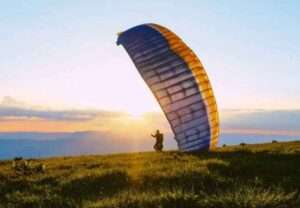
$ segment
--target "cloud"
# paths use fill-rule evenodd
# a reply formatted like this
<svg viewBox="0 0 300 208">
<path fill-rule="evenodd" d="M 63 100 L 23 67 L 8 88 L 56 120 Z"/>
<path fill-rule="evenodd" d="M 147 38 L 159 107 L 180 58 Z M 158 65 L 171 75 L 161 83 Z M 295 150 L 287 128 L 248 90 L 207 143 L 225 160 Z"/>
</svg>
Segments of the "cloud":
<svg viewBox="0 0 300 208">
<path fill-rule="evenodd" d="M 279 130 L 284 130 L 295 131 L 300 130 L 300 110 L 242 110 L 224 110 L 221 114 L 221 124 L 224 129 L 228 128 L 235 129 L 258 129 Z"/>
<path fill-rule="evenodd" d="M 120 112 L 115 112 L 100 110 L 56 110 L 42 109 L 28 105 L 22 102 L 18 101 L 13 98 L 5 96 L 0 104 L 0 120 L 2 121 L 24 119 L 39 119 L 55 121 L 89 121 L 97 118 L 101 119 L 102 118 L 114 118 L 119 117 L 125 114 Z"/>
<path fill-rule="evenodd" d="M 92 120 L 96 118 L 107 117 L 112 118 L 110 117 L 120 116 L 120 115 L 114 112 L 101 111 L 69 110 L 58 111 L 52 110 L 46 110 L 26 109 L 10 107 L 0 107 L 0 119 L 2 120 L 15 119 L 25 119 L 34 118 L 47 120 L 62 121 L 85 121 Z"/>
<path fill-rule="evenodd" d="M 100 110 L 79 109 L 61 110 L 46 109 L 44 108 L 31 106 L 18 101 L 12 98 L 4 98 L 5 102 L 0 102 L 0 132 L 29 132 L 33 131 L 48 132 L 64 132 L 87 131 L 95 131 L 110 132 L 118 135 L 122 137 L 132 132 L 132 137 L 139 137 L 146 134 L 149 135 L 149 132 L 158 128 L 166 132 L 170 132 L 170 128 L 166 118 L 160 113 L 154 113 L 156 112 L 149 113 L 139 116 L 133 116 L 124 112 Z"/>
<path fill-rule="evenodd" d="M 43 109 L 39 107 L 35 107 L 10 97 L 4 97 L 0 105 L 0 121 L 16 121 L 39 120 L 53 122 L 61 122 L 70 123 L 74 122 L 78 124 L 71 129 L 83 128 L 85 130 L 96 129 L 123 129 L 125 133 L 129 129 L 140 129 L 144 132 L 144 128 L 162 128 L 168 131 L 170 127 L 165 117 L 162 113 L 152 113 L 144 114 L 142 119 L 131 118 L 129 114 L 122 112 L 99 110 L 63 110 Z M 263 129 L 265 134 L 275 133 L 285 134 L 288 131 L 299 134 L 300 130 L 300 110 L 244 110 L 237 109 L 233 110 L 223 110 L 220 112 L 221 120 L 221 128 L 222 132 L 231 131 L 235 132 L 240 129 L 244 132 L 251 130 L 262 133 Z M 55 131 L 56 126 L 52 127 Z"/>
<path fill-rule="evenodd" d="M 27 106 L 27 104 L 23 102 L 17 100 L 12 97 L 8 96 L 4 96 L 0 104 L 0 107 L 22 107 Z"/>
</svg>

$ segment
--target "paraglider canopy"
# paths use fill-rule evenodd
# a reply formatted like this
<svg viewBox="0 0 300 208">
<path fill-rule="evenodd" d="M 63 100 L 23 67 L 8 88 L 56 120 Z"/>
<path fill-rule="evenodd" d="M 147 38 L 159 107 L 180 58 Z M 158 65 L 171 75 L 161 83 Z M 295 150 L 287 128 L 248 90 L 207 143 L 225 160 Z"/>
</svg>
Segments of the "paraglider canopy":
<svg viewBox="0 0 300 208">
<path fill-rule="evenodd" d="M 136 67 L 158 101 L 174 133 L 179 149 L 185 151 L 198 151 L 206 149 L 212 149 L 216 147 L 218 141 L 219 131 L 219 122 L 216 102 L 210 82 L 202 64 L 194 53 L 179 37 L 165 27 L 155 24 L 144 24 L 132 28 L 124 32 L 118 34 L 117 44 L 124 47 L 133 61 Z"/>
</svg>

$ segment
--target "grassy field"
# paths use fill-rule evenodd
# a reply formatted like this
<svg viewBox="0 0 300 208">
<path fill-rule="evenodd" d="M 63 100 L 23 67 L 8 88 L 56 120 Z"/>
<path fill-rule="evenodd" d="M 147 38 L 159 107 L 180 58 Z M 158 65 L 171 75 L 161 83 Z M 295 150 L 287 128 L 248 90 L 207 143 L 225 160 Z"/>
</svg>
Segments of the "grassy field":
<svg viewBox="0 0 300 208">
<path fill-rule="evenodd" d="M 20 169 L 12 167 L 12 161 L 0 161 L 0 207 L 26 207 L 31 208 L 42 207 L 57 208 L 80 207 L 112 207 L 128 208 L 143 207 L 148 208 L 156 207 L 160 208 L 181 207 L 187 208 L 208 207 L 213 208 L 256 207 L 263 208 L 276 207 L 280 208 L 289 207 L 300 207 L 300 142 L 280 143 L 222 147 L 213 152 L 197 154 L 190 154 L 174 151 L 158 153 L 153 152 L 99 156 L 63 157 L 36 160 L 32 160 L 27 169 Z"/>
</svg>

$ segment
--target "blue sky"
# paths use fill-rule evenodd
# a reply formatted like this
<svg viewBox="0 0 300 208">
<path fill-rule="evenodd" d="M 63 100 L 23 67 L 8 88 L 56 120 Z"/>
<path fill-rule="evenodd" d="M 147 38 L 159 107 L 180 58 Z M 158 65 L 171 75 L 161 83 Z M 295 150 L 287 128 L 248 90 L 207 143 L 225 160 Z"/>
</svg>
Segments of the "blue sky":
<svg viewBox="0 0 300 208">
<path fill-rule="evenodd" d="M 300 70 L 300 30 L 299 26 L 300 12 L 300 1 L 161 1 L 46 1 L 0 1 L 0 73 L 0 99 L 5 96 L 10 96 L 28 103 L 53 108 L 88 108 L 110 110 L 118 110 L 132 112 L 159 111 L 158 105 L 136 70 L 124 49 L 115 45 L 117 33 L 139 24 L 153 22 L 166 26 L 178 34 L 196 53 L 204 64 L 215 91 L 219 108 L 250 109 L 299 109 L 300 97 Z"/>
</svg>

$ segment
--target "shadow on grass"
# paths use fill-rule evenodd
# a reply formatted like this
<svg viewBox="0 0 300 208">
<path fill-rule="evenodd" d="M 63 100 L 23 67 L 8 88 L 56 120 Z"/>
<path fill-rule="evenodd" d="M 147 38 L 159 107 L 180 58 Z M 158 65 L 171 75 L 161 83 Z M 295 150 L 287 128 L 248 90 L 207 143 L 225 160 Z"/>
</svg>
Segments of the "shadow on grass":
<svg viewBox="0 0 300 208">
<path fill-rule="evenodd" d="M 110 196 L 119 192 L 130 186 L 128 174 L 124 171 L 118 170 L 113 170 L 105 173 L 99 174 L 94 174 L 81 177 L 74 179 L 64 184 L 61 189 L 64 196 L 68 198 L 72 198 L 76 201 L 81 202 L 84 200 L 91 200 L 94 198 L 98 198 Z"/>
<path fill-rule="evenodd" d="M 138 187 L 140 189 L 144 191 L 149 190 L 154 190 L 163 188 L 168 189 L 172 189 L 178 187 L 180 187 L 182 190 L 199 192 L 197 191 L 213 192 L 220 189 L 224 190 L 229 187 L 231 183 L 230 180 L 225 180 L 212 174 L 203 173 L 196 171 L 192 171 L 184 172 L 184 171 L 174 175 L 169 176 L 155 175 L 145 175 L 140 178 L 142 186 Z"/>
<path fill-rule="evenodd" d="M 279 189 L 285 192 L 299 192 L 300 188 L 300 155 L 296 153 L 292 154 L 288 154 L 264 152 L 253 152 L 245 150 L 234 152 L 219 152 L 193 153 L 187 155 L 198 157 L 200 160 L 207 161 L 205 165 L 209 171 L 198 171 L 196 167 L 194 171 L 190 169 L 186 171 L 183 169 L 173 174 L 168 174 L 157 172 L 144 173 L 140 178 L 140 185 L 137 189 L 146 190 L 154 190 L 162 187 L 166 188 L 179 187 L 185 190 L 199 192 L 201 191 L 213 194 L 217 192 L 232 191 L 241 186 L 254 186 L 272 190 Z M 222 162 L 215 162 L 215 159 L 221 160 Z"/>
<path fill-rule="evenodd" d="M 81 177 L 75 178 L 69 181 L 61 181 L 53 176 L 46 177 L 34 182 L 24 177 L 13 180 L 11 178 L 0 182 L 0 199 L 1 201 L 0 206 L 9 207 L 32 208 L 39 207 L 54 207 L 61 208 L 59 207 L 69 208 L 82 207 L 85 201 L 92 201 L 95 199 L 100 199 L 106 197 L 112 196 L 129 187 L 129 181 L 127 173 L 125 171 L 113 169 L 102 173 L 95 173 L 84 175 Z"/>
<path fill-rule="evenodd" d="M 296 153 L 291 154 L 275 153 L 271 153 L 267 151 L 257 152 L 251 152 L 246 149 L 234 152 L 209 152 L 202 154 L 191 154 L 198 157 L 201 159 L 213 159 L 217 158 L 227 162 L 228 165 L 225 166 L 221 164 L 213 163 L 207 165 L 207 166 L 211 173 L 227 178 L 231 178 L 235 181 L 237 181 L 240 183 L 253 183 L 265 187 L 280 187 L 287 191 L 291 191 L 300 190 L 300 154 Z"/>
</svg>

